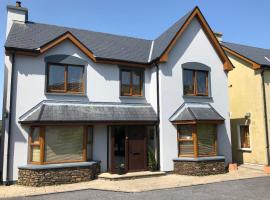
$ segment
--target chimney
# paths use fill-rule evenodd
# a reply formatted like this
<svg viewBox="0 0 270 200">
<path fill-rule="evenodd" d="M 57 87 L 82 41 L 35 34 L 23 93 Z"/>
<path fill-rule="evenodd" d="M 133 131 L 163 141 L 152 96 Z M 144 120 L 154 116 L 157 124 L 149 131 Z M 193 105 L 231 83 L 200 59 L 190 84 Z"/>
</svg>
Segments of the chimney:
<svg viewBox="0 0 270 200">
<path fill-rule="evenodd" d="M 20 1 L 16 1 L 16 7 L 21 7 L 21 2 Z"/>
<path fill-rule="evenodd" d="M 222 38 L 223 34 L 219 32 L 216 32 L 214 33 L 216 37 L 219 42 L 222 42 Z"/>
<path fill-rule="evenodd" d="M 13 23 L 15 22 L 20 23 L 24 23 L 28 21 L 28 9 L 23 7 L 21 7 L 21 3 L 20 1 L 16 1 L 16 6 L 10 5 L 7 6 L 7 22 L 6 37 L 7 37 L 11 28 Z"/>
</svg>

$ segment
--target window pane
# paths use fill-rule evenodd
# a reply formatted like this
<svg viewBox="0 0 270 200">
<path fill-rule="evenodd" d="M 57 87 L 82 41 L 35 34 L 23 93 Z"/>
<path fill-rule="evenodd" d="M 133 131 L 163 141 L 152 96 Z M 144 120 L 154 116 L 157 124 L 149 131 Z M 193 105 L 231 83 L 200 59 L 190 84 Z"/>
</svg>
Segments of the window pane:
<svg viewBox="0 0 270 200">
<path fill-rule="evenodd" d="M 184 89 L 183 87 L 184 91 L 184 95 L 189 94 L 194 94 L 194 88 L 193 75 L 193 71 L 191 70 L 183 70 L 183 79 L 184 87 L 183 85 Z"/>
<path fill-rule="evenodd" d="M 82 92 L 83 90 L 83 72 L 83 67 L 69 66 L 68 67 L 68 79 L 67 90 L 73 92 Z"/>
<path fill-rule="evenodd" d="M 131 78 L 130 80 L 131 76 L 131 72 L 125 71 L 121 71 L 121 93 L 122 95 L 129 94 L 130 94 L 131 90 L 130 88 Z"/>
<path fill-rule="evenodd" d="M 194 148 L 193 141 L 187 141 L 183 142 L 179 142 L 179 155 L 182 156 L 193 156 L 194 154 Z"/>
<path fill-rule="evenodd" d="M 206 82 L 207 76 L 207 72 L 199 71 L 195 72 L 198 74 L 196 75 L 197 81 L 197 93 L 200 94 L 207 94 L 207 89 Z"/>
<path fill-rule="evenodd" d="M 45 162 L 55 162 L 72 161 L 76 161 L 83 160 L 83 127 L 75 127 L 53 126 L 47 126 L 45 130 Z"/>
<path fill-rule="evenodd" d="M 65 68 L 64 66 L 50 65 L 49 69 L 48 86 L 48 91 L 64 91 L 65 89 L 65 84 L 64 86 L 65 78 Z"/>
<path fill-rule="evenodd" d="M 182 125 L 178 126 L 178 135 L 179 133 L 178 138 L 179 139 L 192 139 L 192 135 L 193 127 L 192 125 Z"/>
<path fill-rule="evenodd" d="M 135 95 L 141 95 L 141 85 L 142 73 L 140 72 L 133 72 L 132 77 L 132 94 Z"/>
<path fill-rule="evenodd" d="M 40 147 L 38 146 L 32 146 L 31 149 L 31 158 L 32 158 L 31 162 L 40 162 Z"/>
<path fill-rule="evenodd" d="M 249 130 L 249 126 L 240 126 L 240 134 L 241 144 L 241 148 L 250 148 L 250 139 Z"/>
<path fill-rule="evenodd" d="M 87 160 L 89 161 L 93 159 L 92 157 L 93 153 L 92 151 L 93 149 L 93 127 L 88 127 L 87 143 Z"/>
<path fill-rule="evenodd" d="M 39 140 L 40 128 L 38 127 L 35 127 L 32 129 L 31 138 L 32 141 L 31 142 L 35 144 L 39 144 Z"/>
<path fill-rule="evenodd" d="M 216 155 L 215 148 L 216 126 L 215 128 L 216 125 L 208 124 L 198 124 L 197 127 L 197 131 L 198 149 L 198 156 L 211 156 Z"/>
</svg>

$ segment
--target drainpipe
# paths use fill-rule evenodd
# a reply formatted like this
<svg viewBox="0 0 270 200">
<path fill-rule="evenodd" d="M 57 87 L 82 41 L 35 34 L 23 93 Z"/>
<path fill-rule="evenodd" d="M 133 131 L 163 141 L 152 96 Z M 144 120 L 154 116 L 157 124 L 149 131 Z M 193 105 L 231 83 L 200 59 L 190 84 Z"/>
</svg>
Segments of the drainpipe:
<svg viewBox="0 0 270 200">
<path fill-rule="evenodd" d="M 265 86 L 264 81 L 265 83 L 264 77 L 264 73 L 265 69 L 262 67 L 261 75 L 262 79 L 263 96 L 264 112 L 265 127 L 266 131 L 266 136 L 265 134 L 266 142 L 267 158 L 267 166 L 269 166 L 270 164 L 270 159 L 269 144 L 269 140 L 268 123 L 267 108 L 266 101 Z"/>
<path fill-rule="evenodd" d="M 160 106 L 159 95 L 160 97 L 159 90 L 159 66 L 155 61 L 154 64 L 156 68 L 156 86 L 157 92 L 156 90 L 157 94 L 157 121 L 156 128 L 157 142 L 157 146 L 158 152 L 157 157 L 158 169 L 160 169 L 160 135 L 159 137 L 160 129 Z"/>
<path fill-rule="evenodd" d="M 10 89 L 10 95 L 9 104 L 10 102 L 9 108 L 9 112 L 7 118 L 9 119 L 8 126 L 7 134 L 8 138 L 7 154 L 6 163 L 7 161 L 6 176 L 6 180 L 5 185 L 7 186 L 11 185 L 11 182 L 9 174 L 10 172 L 10 160 L 11 142 L 11 138 L 12 130 L 11 126 L 12 116 L 12 104 L 13 100 L 12 95 L 14 84 L 15 79 L 14 74 L 14 69 L 13 71 L 15 64 L 15 53 L 13 52 L 11 56 L 12 56 L 11 76 Z M 5 127 L 4 126 L 3 131 L 4 131 L 5 131 Z M 6 111 L 4 108 L 3 111 L 4 109 L 6 113 Z M 7 106 L 5 105 L 4 105 L 2 106 Z M 7 85 L 6 86 L 7 88 Z"/>
</svg>

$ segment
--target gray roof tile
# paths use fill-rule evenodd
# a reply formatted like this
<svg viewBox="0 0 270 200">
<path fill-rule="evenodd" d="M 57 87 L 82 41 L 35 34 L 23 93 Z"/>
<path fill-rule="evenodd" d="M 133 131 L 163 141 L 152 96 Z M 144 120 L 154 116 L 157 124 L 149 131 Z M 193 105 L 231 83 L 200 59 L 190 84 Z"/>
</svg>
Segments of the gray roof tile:
<svg viewBox="0 0 270 200">
<path fill-rule="evenodd" d="M 270 61 L 268 61 L 267 58 L 269 59 L 270 60 L 270 49 L 266 49 L 254 47 L 243 45 L 233 43 L 225 42 L 220 43 L 225 47 L 226 47 L 236 52 L 253 61 L 261 65 L 265 65 L 270 66 Z M 268 57 L 266 58 L 264 57 Z"/>
<path fill-rule="evenodd" d="M 193 106 L 195 105 L 189 105 L 184 103 L 184 104 L 180 106 L 176 112 L 174 113 L 170 119 L 170 121 L 174 122 L 175 121 L 198 121 L 196 120 L 208 121 L 212 120 L 223 121 L 224 119 L 212 106 L 203 104 L 201 106 L 199 105 Z"/>
<path fill-rule="evenodd" d="M 65 27 L 58 26 L 38 23 L 28 22 L 24 24 L 18 23 L 13 24 L 5 44 L 5 47 L 10 48 L 15 48 L 27 50 L 35 50 L 56 38 L 69 31 L 77 38 L 97 57 L 101 58 L 119 60 L 143 63 L 148 63 L 157 58 L 163 53 L 175 35 L 182 26 L 192 12 L 191 10 L 155 40 L 153 45 L 152 54 L 150 51 L 153 40 L 148 40 L 116 35 L 98 32 Z M 149 60 L 150 54 L 152 58 Z"/>
<path fill-rule="evenodd" d="M 126 121 L 130 122 L 135 121 L 148 122 L 152 122 L 157 121 L 157 116 L 150 104 L 139 104 L 105 103 L 84 103 L 54 102 L 45 102 L 40 103 L 39 105 L 31 109 L 22 116 L 20 117 L 19 121 L 22 123 L 39 122 L 43 123 L 50 122 L 109 122 L 119 122 Z"/>
</svg>

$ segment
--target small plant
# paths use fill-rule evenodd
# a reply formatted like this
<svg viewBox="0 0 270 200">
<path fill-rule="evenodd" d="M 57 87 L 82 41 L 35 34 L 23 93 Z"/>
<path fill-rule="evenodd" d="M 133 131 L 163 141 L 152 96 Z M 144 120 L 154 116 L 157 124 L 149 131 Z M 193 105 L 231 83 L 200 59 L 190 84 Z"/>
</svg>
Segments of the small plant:
<svg viewBox="0 0 270 200">
<path fill-rule="evenodd" d="M 125 174 L 125 165 L 122 163 L 121 163 L 118 169 L 118 174 L 120 175 Z"/>
<path fill-rule="evenodd" d="M 148 150 L 148 167 L 150 171 L 156 171 L 157 169 L 157 163 L 155 157 L 154 151 L 150 148 Z"/>
</svg>

